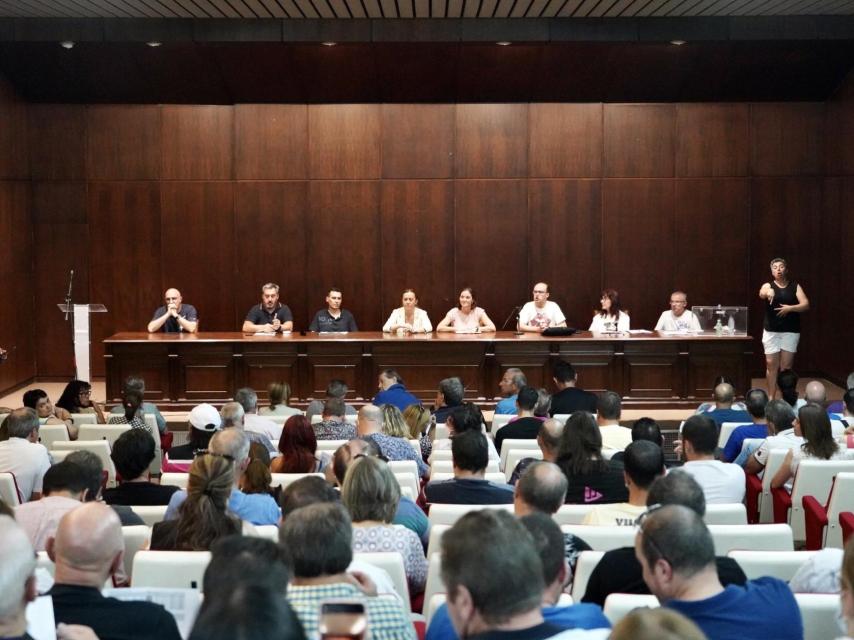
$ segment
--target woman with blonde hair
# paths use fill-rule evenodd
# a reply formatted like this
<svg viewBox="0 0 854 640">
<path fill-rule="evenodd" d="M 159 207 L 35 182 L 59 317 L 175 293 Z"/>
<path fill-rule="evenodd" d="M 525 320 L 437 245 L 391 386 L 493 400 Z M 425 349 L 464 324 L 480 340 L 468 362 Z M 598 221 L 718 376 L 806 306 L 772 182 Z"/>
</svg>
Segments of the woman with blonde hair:
<svg viewBox="0 0 854 640">
<path fill-rule="evenodd" d="M 390 404 L 385 404 L 380 407 L 383 419 L 382 428 L 382 432 L 387 435 L 405 439 L 409 439 L 410 435 L 408 426 L 404 419 L 400 410 L 397 406 Z"/>
<path fill-rule="evenodd" d="M 432 453 L 432 443 L 436 432 L 430 429 L 433 425 L 433 420 L 430 411 L 420 404 L 414 404 L 407 407 L 403 412 L 403 418 L 409 430 L 409 439 L 419 439 L 422 458 L 426 461 Z"/>
<path fill-rule="evenodd" d="M 609 638 L 611 640 L 707 640 L 707 637 L 694 622 L 678 612 L 667 608 L 636 608 L 624 617 L 615 625 Z"/>
<path fill-rule="evenodd" d="M 287 402 L 291 395 L 291 389 L 288 383 L 283 381 L 271 383 L 268 387 L 269 407 L 260 407 L 257 414 L 264 416 L 279 416 L 286 417 L 299 414 L 303 414 L 301 410 L 288 406 Z"/>
</svg>

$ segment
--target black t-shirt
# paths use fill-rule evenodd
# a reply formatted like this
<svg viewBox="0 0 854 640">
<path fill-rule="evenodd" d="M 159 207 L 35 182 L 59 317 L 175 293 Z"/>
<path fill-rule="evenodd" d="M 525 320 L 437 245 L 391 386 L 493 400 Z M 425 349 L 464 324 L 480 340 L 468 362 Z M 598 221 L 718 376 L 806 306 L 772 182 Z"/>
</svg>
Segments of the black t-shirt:
<svg viewBox="0 0 854 640">
<path fill-rule="evenodd" d="M 122 484 L 116 488 L 108 489 L 103 492 L 104 501 L 108 504 L 139 506 L 149 506 L 168 505 L 172 495 L 179 487 L 168 485 L 163 485 L 146 482 L 131 482 Z"/>
<path fill-rule="evenodd" d="M 322 309 L 316 313 L 309 326 L 309 331 L 318 332 L 357 332 L 358 328 L 352 313 L 344 309 L 340 310 L 340 314 L 338 318 L 333 317 L 327 309 Z"/>
<path fill-rule="evenodd" d="M 635 555 L 634 547 L 624 547 L 606 552 L 594 569 L 589 579 L 582 602 L 593 603 L 603 606 L 606 598 L 613 593 L 650 594 L 649 589 L 643 579 L 642 568 Z M 727 557 L 717 557 L 716 562 L 719 579 L 724 587 L 730 584 L 744 585 L 748 579 L 736 561 Z"/>
<path fill-rule="evenodd" d="M 799 304 L 796 293 L 798 284 L 794 280 L 789 282 L 785 288 L 778 287 L 775 282 L 771 281 L 771 286 L 775 294 L 772 302 L 766 300 L 764 329 L 773 332 L 789 332 L 800 333 L 800 312 L 793 312 L 781 317 L 777 315 L 777 310 L 781 304 L 790 305 Z"/>
<path fill-rule="evenodd" d="M 570 504 L 599 504 L 628 502 L 628 494 L 623 475 L 623 463 L 615 461 L 608 461 L 605 471 L 597 471 L 583 475 L 572 475 L 564 464 L 560 460 L 556 463 L 564 472 L 568 480 L 568 488 L 565 503 Z"/>
<path fill-rule="evenodd" d="M 494 438 L 494 443 L 497 451 L 500 453 L 503 440 L 508 439 L 536 439 L 543 422 L 542 420 L 534 417 L 523 417 L 511 422 L 499 429 Z"/>
<path fill-rule="evenodd" d="M 514 499 L 514 491 L 511 485 L 498 484 L 482 479 L 465 478 L 461 479 L 454 478 L 450 480 L 429 482 L 425 487 L 424 493 L 428 503 L 461 504 L 483 505 L 488 504 L 512 504 Z"/>
<path fill-rule="evenodd" d="M 247 314 L 246 319 L 256 325 L 272 324 L 275 318 L 279 319 L 281 323 L 293 321 L 292 313 L 287 305 L 280 305 L 273 313 L 268 313 L 260 303 L 251 308 Z"/>
<path fill-rule="evenodd" d="M 492 630 L 469 636 L 467 640 L 546 640 L 566 630 L 549 622 L 544 622 L 540 624 L 526 629 L 509 631 Z"/>
<path fill-rule="evenodd" d="M 590 392 L 574 387 L 568 387 L 552 395 L 550 409 L 550 416 L 561 414 L 570 414 L 576 411 L 585 411 L 594 414 L 597 412 L 597 396 Z"/>
</svg>

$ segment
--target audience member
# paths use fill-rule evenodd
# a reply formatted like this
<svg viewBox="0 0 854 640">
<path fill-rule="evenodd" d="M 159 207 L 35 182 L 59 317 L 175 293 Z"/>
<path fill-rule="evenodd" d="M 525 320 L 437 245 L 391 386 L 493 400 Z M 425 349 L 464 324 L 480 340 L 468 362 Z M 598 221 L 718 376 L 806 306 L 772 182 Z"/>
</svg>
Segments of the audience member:
<svg viewBox="0 0 854 640">
<path fill-rule="evenodd" d="M 307 473 L 322 472 L 329 460 L 328 456 L 317 453 L 317 441 L 314 430 L 305 416 L 295 415 L 287 419 L 278 441 L 278 448 L 281 455 L 274 459 L 271 464 L 271 472 L 276 473 Z"/>
<path fill-rule="evenodd" d="M 391 436 L 382 432 L 383 418 L 382 410 L 374 405 L 364 405 L 359 411 L 357 419 L 357 433 L 359 437 L 371 439 L 377 446 L 382 454 L 389 461 L 402 460 L 414 460 L 418 468 L 420 478 L 429 478 L 430 469 L 424 462 L 419 454 L 413 448 L 406 438 Z"/>
<path fill-rule="evenodd" d="M 854 537 L 851 537 L 845 547 L 840 578 L 840 590 L 841 610 L 842 620 L 846 626 L 846 638 L 854 638 Z"/>
<path fill-rule="evenodd" d="M 95 414 L 98 424 L 105 424 L 106 421 L 101 403 L 91 400 L 92 385 L 88 382 L 82 380 L 72 379 L 66 386 L 56 403 L 56 407 L 63 409 L 70 414 Z"/>
<path fill-rule="evenodd" d="M 745 473 L 754 475 L 762 473 L 767 463 L 768 455 L 772 449 L 793 449 L 801 446 L 804 441 L 802 437 L 795 435 L 793 425 L 796 416 L 791 406 L 784 400 L 770 400 L 765 409 L 765 417 L 769 435 L 748 457 L 744 467 Z"/>
<path fill-rule="evenodd" d="M 43 477 L 51 464 L 47 449 L 38 442 L 39 434 L 39 420 L 34 409 L 26 407 L 12 411 L 3 422 L 9 436 L 8 440 L 0 441 L 0 471 L 14 473 L 20 502 L 41 499 Z"/>
<path fill-rule="evenodd" d="M 277 492 L 271 487 L 272 477 L 270 470 L 271 459 L 268 452 L 264 446 L 256 442 L 250 442 L 249 462 L 240 479 L 239 489 L 246 494 L 258 494 L 276 496 Z M 281 487 L 279 485 L 276 489 L 280 491 Z"/>
<path fill-rule="evenodd" d="M 729 377 L 724 375 L 720 375 L 716 377 L 712 386 L 713 392 L 712 396 L 714 399 L 714 389 L 716 389 L 718 385 L 725 383 L 733 386 L 733 380 Z M 714 401 L 701 403 L 695 412 L 697 414 L 709 412 L 715 410 L 716 404 Z M 746 408 L 743 402 L 734 401 L 731 405 L 732 410 L 746 411 Z"/>
<path fill-rule="evenodd" d="M 649 589 L 644 581 L 641 565 L 636 557 L 634 547 L 623 547 L 606 552 L 594 569 L 589 579 L 582 601 L 595 603 L 603 607 L 607 596 L 613 593 L 625 593 L 650 594 Z M 648 506 L 675 504 L 684 506 L 694 511 L 702 518 L 706 513 L 706 502 L 702 488 L 692 476 L 676 468 L 652 483 L 647 498 Z M 736 561 L 727 557 L 717 557 L 715 561 L 720 581 L 725 586 L 729 584 L 743 585 L 748 579 Z"/>
<path fill-rule="evenodd" d="M 496 414 L 515 414 L 517 410 L 516 403 L 518 393 L 521 388 L 527 385 L 527 378 L 520 368 L 512 367 L 505 370 L 499 384 L 500 391 L 503 398 L 496 404 L 495 411 Z"/>
<path fill-rule="evenodd" d="M 567 477 L 569 485 L 565 502 L 573 504 L 615 503 L 624 502 L 628 499 L 628 492 L 624 484 L 622 463 L 606 460 L 602 455 L 602 434 L 593 416 L 585 412 L 574 412 L 567 421 L 562 433 L 556 463 Z"/>
<path fill-rule="evenodd" d="M 149 468 L 155 457 L 155 443 L 151 434 L 146 430 L 130 429 L 119 436 L 113 445 L 110 456 L 121 479 L 118 487 L 104 490 L 103 497 L 108 504 L 131 505 L 167 505 L 173 493 L 178 490 L 178 487 L 149 482 Z"/>
<path fill-rule="evenodd" d="M 64 409 L 56 407 L 52 404 L 46 392 L 41 389 L 33 389 L 26 391 L 23 395 L 23 403 L 24 407 L 33 409 L 36 413 L 39 421 L 39 425 L 52 424 L 61 424 L 65 425 L 71 440 L 77 439 L 79 430 L 78 426 L 74 424 L 69 413 Z"/>
<path fill-rule="evenodd" d="M 333 397 L 326 400 L 322 409 L 322 421 L 312 425 L 317 440 L 349 440 L 356 436 L 355 426 L 345 420 L 345 404 L 342 399 Z M 306 419 L 311 420 L 307 415 Z"/>
<path fill-rule="evenodd" d="M 258 400 L 256 392 L 250 388 L 240 388 L 235 394 L 234 401 L 239 403 L 243 408 L 245 413 L 244 418 L 244 430 L 248 432 L 254 432 L 262 434 L 268 437 L 272 443 L 278 441 L 282 433 L 282 426 L 271 420 L 258 414 Z M 291 415 L 301 415 L 301 411 L 292 411 Z"/>
<path fill-rule="evenodd" d="M 631 443 L 625 450 L 624 465 L 624 478 L 628 493 L 628 502 L 605 505 L 597 505 L 584 517 L 583 524 L 592 525 L 605 525 L 634 526 L 637 519 L 646 509 L 648 491 L 654 480 L 665 473 L 663 451 L 660 446 L 644 440 L 640 440 Z"/>
<path fill-rule="evenodd" d="M 616 392 L 606 391 L 599 396 L 597 406 L 597 421 L 602 439 L 602 447 L 606 449 L 623 450 L 631 443 L 631 430 L 619 424 L 621 413 L 621 397 Z"/>
<path fill-rule="evenodd" d="M 449 480 L 429 482 L 424 491 L 427 503 L 472 504 L 476 505 L 493 504 L 509 504 L 513 502 L 513 489 L 511 485 L 492 482 L 485 479 L 485 473 L 489 458 L 486 435 L 476 430 L 469 430 L 455 436 L 452 440 L 452 454 L 454 478 Z"/>
<path fill-rule="evenodd" d="M 409 406 L 415 404 L 420 404 L 420 402 L 414 395 L 407 391 L 402 378 L 395 369 L 385 369 L 378 375 L 378 387 L 379 391 L 373 400 L 373 405 L 380 406 L 387 403 L 396 406 L 399 410 L 403 411 Z"/>
<path fill-rule="evenodd" d="M 343 380 L 337 379 L 333 379 L 328 382 L 324 399 L 314 399 L 307 406 L 305 414 L 310 421 L 313 416 L 321 414 L 324 408 L 325 402 L 331 399 L 338 399 L 345 400 L 348 390 L 348 386 Z M 345 411 L 344 415 L 357 415 L 357 410 L 349 404 L 345 404 Z"/>
<path fill-rule="evenodd" d="M 736 427 L 731 434 L 724 447 L 721 458 L 726 462 L 733 462 L 739 457 L 744 440 L 750 438 L 765 438 L 769 434 L 765 416 L 765 409 L 768 402 L 768 395 L 764 389 L 752 389 L 747 394 L 745 398 L 747 410 L 753 424 Z"/>
<path fill-rule="evenodd" d="M 88 502 L 100 500 L 105 476 L 105 471 L 103 462 L 99 456 L 90 450 L 76 450 L 71 452 L 66 456 L 64 461 L 78 466 L 83 470 L 85 480 L 87 484 L 87 490 L 84 495 L 84 501 Z M 129 506 L 113 504 L 112 509 L 119 517 L 122 526 L 132 526 L 145 524 L 142 520 Z"/>
<path fill-rule="evenodd" d="M 221 421 L 221 429 L 235 428 L 245 432 L 251 443 L 261 445 L 267 450 L 270 455 L 275 456 L 279 454 L 278 450 L 268 437 L 261 433 L 250 431 L 245 431 L 244 422 L 245 412 L 242 406 L 236 402 L 229 402 L 224 404 L 220 411 Z"/>
<path fill-rule="evenodd" d="M 167 455 L 168 461 L 191 461 L 196 452 L 207 449 L 210 441 L 215 433 L 220 430 L 222 422 L 219 412 L 211 405 L 207 403 L 202 403 L 192 408 L 188 417 L 188 436 L 189 440 L 187 444 L 173 447 L 169 450 Z"/>
<path fill-rule="evenodd" d="M 807 383 L 805 390 L 805 397 L 806 403 L 814 403 L 826 409 L 827 405 L 827 390 L 822 382 L 814 380 Z"/>
<path fill-rule="evenodd" d="M 682 454 L 686 461 L 682 468 L 696 479 L 703 489 L 707 504 L 730 504 L 743 502 L 745 492 L 745 474 L 743 469 L 737 465 L 716 460 L 715 455 L 718 439 L 718 428 L 709 414 L 700 414 L 691 417 L 685 421 L 682 431 Z"/>
<path fill-rule="evenodd" d="M 536 438 L 543 420 L 534 416 L 534 410 L 538 401 L 538 392 L 534 387 L 524 386 L 518 392 L 516 404 L 518 417 L 507 424 L 493 434 L 496 449 L 500 452 L 502 443 L 506 439 L 532 439 Z"/>
<path fill-rule="evenodd" d="M 519 521 L 533 539 L 534 545 L 541 562 L 545 586 L 541 601 L 541 611 L 544 622 L 555 625 L 563 629 L 608 629 L 611 625 L 598 606 L 589 604 L 558 605 L 563 586 L 571 575 L 564 555 L 561 551 L 562 534 L 560 528 L 551 517 L 543 513 L 533 513 L 520 518 Z M 443 604 L 436 612 L 431 620 L 427 635 L 427 640 L 457 640 L 458 636 L 453 627 L 449 616 L 447 604 Z"/>
<path fill-rule="evenodd" d="M 160 433 L 163 434 L 167 432 L 167 421 L 154 403 L 143 402 L 141 406 L 141 411 L 146 415 L 154 415 Z M 123 396 L 130 390 L 137 390 L 144 398 L 145 390 L 145 383 L 143 378 L 132 376 L 126 379 L 124 383 L 122 392 Z M 120 414 L 124 413 L 124 408 L 122 404 L 114 406 L 111 410 L 110 414 Z"/>
<path fill-rule="evenodd" d="M 843 414 L 845 405 L 844 399 L 844 400 L 832 402 L 828 407 L 828 413 L 835 414 Z M 854 372 L 850 372 L 846 380 L 845 390 L 849 390 L 854 389 Z M 854 414 L 854 408 L 852 411 L 849 415 Z"/>
<path fill-rule="evenodd" d="M 455 408 L 445 422 L 449 432 L 449 438 L 433 441 L 433 450 L 450 450 L 454 436 L 470 430 L 485 433 L 485 428 L 482 412 L 476 404 L 469 402 Z M 500 459 L 499 455 L 492 440 L 487 438 L 489 460 L 498 463 Z"/>
<path fill-rule="evenodd" d="M 551 397 L 550 416 L 561 415 L 568 415 L 580 410 L 595 414 L 597 410 L 597 399 L 596 395 L 577 387 L 578 375 L 573 366 L 569 363 L 561 360 L 556 363 L 553 368 L 553 380 L 558 391 Z"/>
<path fill-rule="evenodd" d="M 414 595 L 423 592 L 427 573 L 427 562 L 421 541 L 417 534 L 405 527 L 392 524 L 400 499 L 400 488 L 394 475 L 385 462 L 373 457 L 363 457 L 353 461 L 348 467 L 341 490 L 342 501 L 351 515 L 353 528 L 353 552 L 374 552 L 397 551 L 402 555 L 410 593 Z"/>
<path fill-rule="evenodd" d="M 409 439 L 409 429 L 403 417 L 401 410 L 395 406 L 390 404 L 385 404 L 380 406 L 382 417 L 382 432 L 386 435 L 407 440 Z"/>
<path fill-rule="evenodd" d="M 644 608 L 637 608 L 630 612 L 614 625 L 610 640 L 708 640 L 706 636 L 695 623 L 676 611 L 661 607 L 656 609 Z"/>
<path fill-rule="evenodd" d="M 121 640 L 180 640 L 181 637 L 173 616 L 160 605 L 144 601 L 122 601 L 101 595 L 101 590 L 106 580 L 123 565 L 124 543 L 119 519 L 109 506 L 98 503 L 88 503 L 69 512 L 61 519 L 55 538 L 48 541 L 48 555 L 55 564 L 54 585 L 48 593 L 52 598 L 55 621 L 59 623 L 84 625 L 92 628 L 99 638 Z"/>
<path fill-rule="evenodd" d="M 549 419 L 541 423 L 537 436 L 537 443 L 542 453 L 542 460 L 556 463 L 562 433 L 564 428 L 563 423 L 555 419 Z M 520 460 L 513 471 L 509 483 L 515 485 L 522 474 L 529 466 L 539 459 L 531 457 Z"/>
<path fill-rule="evenodd" d="M 797 411 L 798 409 L 806 404 L 805 400 L 799 398 L 798 386 L 799 378 L 798 374 L 792 369 L 786 369 L 780 371 L 777 376 L 777 385 L 779 389 L 781 398 Z"/>
<path fill-rule="evenodd" d="M 742 423 L 746 424 L 751 423 L 751 418 L 747 411 L 733 409 L 733 404 L 735 393 L 733 386 L 725 382 L 717 385 L 714 390 L 715 408 L 702 414 L 714 420 L 718 431 L 724 422 L 738 423 Z"/>
<path fill-rule="evenodd" d="M 854 433 L 854 388 L 849 388 L 843 396 L 843 400 L 842 415 L 840 416 L 840 420 L 845 428 L 845 432 L 848 434 Z"/>
<path fill-rule="evenodd" d="M 809 557 L 798 569 L 788 582 L 792 593 L 839 593 L 841 585 L 840 576 L 844 553 L 842 549 L 831 547 L 825 547 Z"/>
<path fill-rule="evenodd" d="M 134 429 L 138 429 L 148 431 L 149 429 L 144 417 L 144 413 L 142 409 L 143 401 L 143 395 L 136 389 L 130 389 L 123 394 L 122 405 L 124 409 L 124 413 L 116 415 L 111 415 L 108 421 L 109 424 L 127 425 Z"/>
<path fill-rule="evenodd" d="M 280 530 L 280 542 L 288 551 L 293 563 L 294 576 L 287 590 L 287 598 L 300 620 L 307 637 L 314 638 L 318 635 L 320 603 L 333 597 L 359 601 L 364 604 L 371 636 L 375 640 L 414 640 L 416 636 L 407 608 L 397 599 L 386 595 L 370 596 L 371 588 L 359 580 L 359 576 L 347 572 L 353 556 L 353 532 L 349 515 L 340 504 L 324 503 L 305 506 L 288 514 Z"/>
<path fill-rule="evenodd" d="M 36 558 L 33 547 L 27 535 L 13 519 L 5 515 L 0 515 L 0 540 L 4 541 L 0 547 L 0 637 L 9 639 L 32 640 L 27 631 L 26 606 L 36 599 L 38 595 L 35 576 Z"/>
<path fill-rule="evenodd" d="M 631 434 L 632 442 L 643 440 L 651 442 L 664 449 L 664 438 L 661 432 L 660 427 L 654 419 L 647 417 L 643 417 L 634 421 L 631 430 Z M 620 461 L 624 461 L 624 451 L 617 451 L 612 455 L 611 460 Z"/>
<path fill-rule="evenodd" d="M 303 415 L 302 411 L 296 408 L 290 407 L 288 404 L 291 394 L 291 389 L 289 383 L 282 381 L 273 382 L 268 385 L 268 392 L 269 406 L 265 407 L 260 407 L 257 411 L 258 415 L 265 417 L 273 416 L 282 417 L 289 417 L 293 415 Z"/>
<path fill-rule="evenodd" d="M 773 638 L 799 640 L 803 638 L 803 627 L 798 606 L 786 583 L 769 576 L 750 581 L 743 586 L 722 586 L 715 563 L 714 544 L 711 534 L 699 514 L 689 508 L 678 505 L 667 505 L 650 511 L 641 521 L 635 544 L 637 557 L 643 568 L 644 578 L 651 592 L 667 607 L 682 613 L 694 622 L 711 638 L 740 638 L 746 640 Z"/>
<path fill-rule="evenodd" d="M 403 417 L 409 429 L 409 439 L 418 439 L 420 446 L 423 460 L 428 460 L 432 452 L 432 445 L 435 434 L 432 430 L 434 426 L 430 412 L 422 405 L 411 405 L 404 410 Z"/>
<path fill-rule="evenodd" d="M 551 404 L 551 394 L 543 387 L 537 389 L 537 401 L 533 411 L 534 416 L 538 418 L 542 421 L 548 418 Z"/>
<path fill-rule="evenodd" d="M 435 402 L 434 415 L 437 424 L 445 423 L 455 407 L 461 406 L 464 398 L 464 386 L 462 380 L 458 377 L 450 377 L 440 381 Z"/>
</svg>

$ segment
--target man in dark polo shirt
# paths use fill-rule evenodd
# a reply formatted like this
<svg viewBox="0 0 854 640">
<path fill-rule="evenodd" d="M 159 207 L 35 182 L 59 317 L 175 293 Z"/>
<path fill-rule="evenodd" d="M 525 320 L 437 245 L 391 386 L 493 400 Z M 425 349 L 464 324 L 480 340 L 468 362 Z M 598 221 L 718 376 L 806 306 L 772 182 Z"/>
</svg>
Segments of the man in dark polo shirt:
<svg viewBox="0 0 854 640">
<path fill-rule="evenodd" d="M 293 331 L 293 319 L 291 311 L 287 305 L 282 305 L 279 300 L 279 286 L 274 283 L 267 283 L 262 286 L 262 303 L 250 308 L 242 327 L 244 333 Z"/>
<path fill-rule="evenodd" d="M 328 308 L 317 311 L 309 326 L 309 331 L 316 332 L 354 332 L 359 331 L 352 313 L 341 308 L 342 302 L 342 293 L 340 289 L 333 287 L 329 291 L 325 299 Z"/>
<path fill-rule="evenodd" d="M 195 333 L 198 329 L 198 312 L 192 305 L 182 303 L 181 292 L 174 288 L 169 288 L 164 295 L 164 305 L 157 309 L 147 327 L 149 333 L 163 332 L 170 333 L 184 332 Z"/>
<path fill-rule="evenodd" d="M 509 484 L 491 482 L 485 479 L 485 472 L 489 458 L 486 437 L 480 430 L 471 430 L 455 435 L 452 441 L 452 451 L 454 479 L 429 482 L 425 488 L 425 496 L 428 503 L 460 504 L 484 505 L 489 504 L 512 504 L 514 500 L 514 488 Z"/>
<path fill-rule="evenodd" d="M 494 435 L 494 441 L 496 449 L 500 454 L 502 444 L 505 439 L 536 439 L 544 419 L 534 416 L 534 409 L 538 401 L 538 393 L 536 388 L 529 386 L 524 386 L 519 390 L 516 401 L 518 417 L 497 431 Z"/>
<path fill-rule="evenodd" d="M 592 414 L 597 413 L 597 395 L 576 387 L 577 379 L 577 373 L 570 363 L 559 361 L 554 365 L 553 380 L 558 390 L 552 397 L 549 415 L 554 416 L 558 414 L 570 414 L 576 411 L 582 410 Z"/>
</svg>

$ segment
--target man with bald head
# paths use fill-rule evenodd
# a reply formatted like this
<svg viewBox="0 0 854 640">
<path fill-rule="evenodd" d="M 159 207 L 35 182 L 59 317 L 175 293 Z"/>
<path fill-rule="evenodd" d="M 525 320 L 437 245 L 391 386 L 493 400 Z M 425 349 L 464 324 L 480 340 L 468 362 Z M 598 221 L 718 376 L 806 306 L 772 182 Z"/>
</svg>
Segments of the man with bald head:
<svg viewBox="0 0 854 640">
<path fill-rule="evenodd" d="M 421 456 L 410 444 L 406 439 L 390 436 L 382 432 L 383 417 L 381 409 L 373 404 L 363 406 L 358 412 L 356 428 L 358 437 L 369 439 L 376 444 L 382 455 L 389 461 L 411 460 L 415 461 L 421 478 L 427 478 L 430 474 L 430 467 L 425 464 Z"/>
<path fill-rule="evenodd" d="M 820 382 L 816 380 L 812 380 L 806 385 L 805 392 L 805 398 L 806 402 L 819 404 L 823 408 L 827 408 L 827 394 L 826 387 Z"/>
<path fill-rule="evenodd" d="M 523 306 L 518 317 L 518 327 L 520 331 L 541 333 L 545 329 L 551 327 L 566 327 L 566 319 L 560 307 L 554 302 L 548 300 L 550 294 L 548 284 L 540 281 L 533 286 L 533 300 Z"/>
<path fill-rule="evenodd" d="M 752 418 L 747 411 L 736 410 L 732 408 L 735 394 L 733 386 L 728 383 L 720 383 L 715 387 L 714 392 L 715 408 L 704 414 L 713 419 L 719 429 L 724 422 L 728 422 L 748 424 L 752 422 Z"/>
<path fill-rule="evenodd" d="M 48 593 L 53 599 L 54 616 L 57 622 L 84 625 L 92 628 L 97 636 L 103 640 L 180 640 L 181 636 L 174 619 L 161 605 L 142 601 L 123 601 L 102 596 L 100 591 L 106 581 L 123 563 L 124 545 L 119 518 L 109 506 L 99 503 L 88 503 L 64 515 L 60 522 L 55 538 L 49 539 L 47 547 L 49 557 L 55 564 L 54 586 Z"/>
<path fill-rule="evenodd" d="M 25 532 L 9 516 L 4 515 L 0 517 L 0 540 L 4 541 L 0 547 L 0 638 L 26 638 L 27 621 L 25 615 L 26 605 L 37 597 L 36 581 L 34 574 L 36 563 L 34 550 Z"/>
<path fill-rule="evenodd" d="M 176 288 L 170 288 L 165 292 L 164 297 L 165 304 L 157 309 L 147 327 L 149 333 L 163 332 L 170 333 L 184 332 L 189 333 L 195 333 L 198 328 L 198 315 L 196 309 L 191 305 L 182 303 L 181 293 Z"/>
<path fill-rule="evenodd" d="M 542 459 L 549 462 L 556 462 L 560 442 L 564 427 L 562 422 L 553 418 L 544 421 L 540 427 L 537 437 L 537 443 L 543 455 Z M 537 461 L 537 458 L 523 458 L 517 464 L 512 473 L 509 483 L 515 485 L 521 476 L 529 466 Z"/>
</svg>

